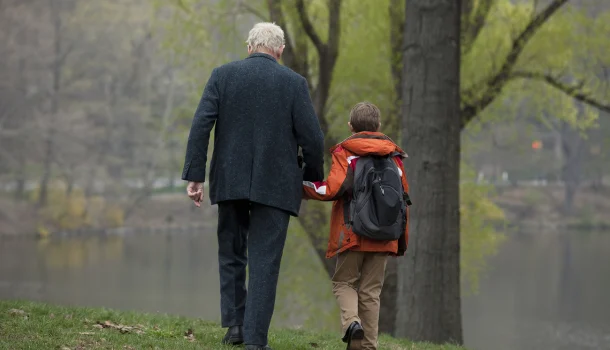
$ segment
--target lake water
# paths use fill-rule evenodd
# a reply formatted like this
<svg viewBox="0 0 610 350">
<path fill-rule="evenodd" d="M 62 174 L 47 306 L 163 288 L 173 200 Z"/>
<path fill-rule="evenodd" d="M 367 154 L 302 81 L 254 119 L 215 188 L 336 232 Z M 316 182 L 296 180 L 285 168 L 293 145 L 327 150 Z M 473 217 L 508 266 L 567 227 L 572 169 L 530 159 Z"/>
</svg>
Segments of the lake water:
<svg viewBox="0 0 610 350">
<path fill-rule="evenodd" d="M 131 235 L 117 236 L 69 237 L 40 240 L 23 237 L 0 237 L 0 298 L 15 298 L 47 301 L 55 303 L 106 307 L 178 314 L 212 320 L 219 320 L 219 298 L 215 232 Z M 545 234 L 511 234 L 500 248 L 498 255 L 490 259 L 488 273 L 481 278 L 478 294 L 463 297 L 463 311 L 466 346 L 475 350 L 573 350 L 610 349 L 610 233 L 549 233 Z M 287 244 L 280 285 L 278 308 L 274 322 L 276 326 L 337 328 L 337 313 L 327 279 L 311 251 L 298 246 L 301 239 L 294 233 Z"/>
</svg>

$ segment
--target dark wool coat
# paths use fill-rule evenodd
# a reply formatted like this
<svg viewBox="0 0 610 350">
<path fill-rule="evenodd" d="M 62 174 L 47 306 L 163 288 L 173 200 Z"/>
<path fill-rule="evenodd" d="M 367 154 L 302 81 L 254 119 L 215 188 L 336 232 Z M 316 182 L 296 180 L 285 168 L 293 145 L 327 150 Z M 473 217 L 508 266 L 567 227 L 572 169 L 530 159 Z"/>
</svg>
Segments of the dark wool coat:
<svg viewBox="0 0 610 350">
<path fill-rule="evenodd" d="M 256 53 L 243 60 L 230 63 L 214 69 L 207 83 L 193 120 L 188 141 L 182 179 L 187 181 L 204 182 L 206 178 L 206 163 L 211 130 L 215 126 L 214 145 L 209 174 L 209 195 L 212 205 L 222 201 L 244 199 L 285 210 L 297 217 L 302 196 L 303 169 L 299 168 L 297 157 L 298 145 L 302 148 L 307 181 L 323 181 L 323 135 L 310 98 L 307 82 L 302 76 L 281 65 L 270 55 Z"/>
</svg>

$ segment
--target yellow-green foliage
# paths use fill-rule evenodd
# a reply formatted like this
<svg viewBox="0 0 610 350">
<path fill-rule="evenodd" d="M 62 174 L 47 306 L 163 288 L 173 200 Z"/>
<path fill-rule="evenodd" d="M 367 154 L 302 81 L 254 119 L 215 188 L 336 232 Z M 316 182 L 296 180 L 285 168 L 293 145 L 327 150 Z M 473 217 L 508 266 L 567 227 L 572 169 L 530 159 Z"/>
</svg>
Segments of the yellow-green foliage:
<svg viewBox="0 0 610 350">
<path fill-rule="evenodd" d="M 607 93 L 607 88 L 599 73 L 610 64 L 610 47 L 604 43 L 610 35 L 610 12 L 605 12 L 592 17 L 575 6 L 568 5 L 555 14 L 541 27 L 527 44 L 514 67 L 512 72 L 544 73 L 560 79 L 565 83 L 586 83 L 583 87 L 583 92 L 603 100 Z M 462 57 L 462 91 L 462 103 L 471 103 L 481 97 L 487 88 L 484 83 L 500 69 L 512 47 L 513 40 L 521 33 L 533 16 L 535 1 L 517 2 L 506 0 L 495 0 L 488 17 L 486 23 L 471 50 Z M 597 117 L 597 111 L 586 107 L 584 113 L 577 113 L 574 101 L 571 97 L 539 80 L 510 79 L 500 95 L 479 117 L 488 122 L 498 118 L 506 119 L 525 114 L 542 117 L 546 115 L 564 119 L 574 126 L 583 129 L 593 126 Z"/>
<path fill-rule="evenodd" d="M 124 223 L 124 210 L 119 203 L 108 203 L 103 197 L 95 196 L 87 198 L 81 189 L 73 189 L 70 194 L 67 193 L 65 187 L 60 184 L 54 184 L 49 187 L 47 204 L 39 210 L 39 216 L 38 233 L 42 236 L 47 236 L 55 231 L 62 230 L 73 230 L 91 227 L 102 228 L 113 228 L 122 226 Z M 33 204 L 37 201 L 39 194 L 39 188 L 31 193 L 30 199 Z"/>
<path fill-rule="evenodd" d="M 105 208 L 104 213 L 105 223 L 105 227 L 112 228 L 121 227 L 124 222 L 124 210 L 120 206 L 116 205 L 109 205 Z"/>
<path fill-rule="evenodd" d="M 82 190 L 75 189 L 68 195 L 65 189 L 60 186 L 51 186 L 48 190 L 48 198 L 47 203 L 39 212 L 42 222 L 38 232 L 44 235 L 48 230 L 47 226 L 53 229 L 66 230 L 71 230 L 83 227 L 88 226 L 90 222 L 86 210 L 86 199 Z M 32 199 L 36 200 L 38 196 L 38 191 L 32 192 Z"/>
<path fill-rule="evenodd" d="M 499 246 L 504 239 L 504 235 L 496 230 L 495 225 L 503 224 L 505 220 L 504 213 L 490 198 L 493 193 L 493 186 L 476 184 L 471 182 L 463 182 L 460 186 L 461 253 L 461 274 L 464 290 L 468 292 L 477 293 L 479 277 L 486 267 L 486 259 L 495 254 Z M 473 178 L 472 171 L 462 164 L 462 174 L 464 178 Z"/>
</svg>

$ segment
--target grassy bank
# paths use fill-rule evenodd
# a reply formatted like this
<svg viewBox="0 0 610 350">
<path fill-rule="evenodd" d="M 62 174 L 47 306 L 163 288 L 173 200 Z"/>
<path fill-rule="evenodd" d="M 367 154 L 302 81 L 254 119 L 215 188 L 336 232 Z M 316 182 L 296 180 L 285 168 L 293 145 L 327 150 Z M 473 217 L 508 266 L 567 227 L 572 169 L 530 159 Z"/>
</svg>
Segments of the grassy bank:
<svg viewBox="0 0 610 350">
<path fill-rule="evenodd" d="M 66 307 L 31 302 L 15 301 L 0 301 L 0 349 L 48 349 L 71 350 L 100 349 L 202 349 L 227 350 L 236 348 L 219 345 L 224 332 L 217 324 L 200 320 L 157 314 L 147 314 L 101 309 Z M 336 335 L 315 333 L 302 330 L 274 329 L 270 335 L 270 345 L 276 350 L 333 349 L 339 350 L 345 348 Z M 380 349 L 395 350 L 401 349 L 418 350 L 458 350 L 463 348 L 452 346 L 440 346 L 409 342 L 383 337 L 380 343 Z"/>
</svg>

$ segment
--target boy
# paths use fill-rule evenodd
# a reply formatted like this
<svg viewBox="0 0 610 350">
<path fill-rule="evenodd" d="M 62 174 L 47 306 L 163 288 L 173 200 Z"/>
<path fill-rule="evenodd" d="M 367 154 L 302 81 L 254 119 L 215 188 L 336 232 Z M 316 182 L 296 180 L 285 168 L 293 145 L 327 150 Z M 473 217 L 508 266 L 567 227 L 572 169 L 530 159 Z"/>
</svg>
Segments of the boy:
<svg viewBox="0 0 610 350">
<path fill-rule="evenodd" d="M 304 198 L 325 201 L 333 201 L 330 235 L 326 257 L 331 258 L 337 255 L 336 269 L 333 278 L 333 292 L 340 307 L 343 336 L 342 340 L 348 344 L 347 350 L 356 349 L 376 350 L 377 346 L 380 299 L 387 259 L 389 255 L 397 256 L 404 255 L 407 246 L 408 232 L 406 203 L 410 203 L 408 199 L 408 183 L 402 167 L 402 159 L 407 156 L 390 138 L 378 131 L 380 126 L 380 111 L 374 104 L 362 102 L 354 106 L 350 113 L 349 127 L 353 135 L 332 148 L 332 166 L 327 180 L 323 182 L 304 182 Z M 390 215 L 394 207 L 398 208 L 392 222 L 396 222 L 397 231 L 396 239 L 374 239 L 365 237 L 362 226 L 363 219 L 353 217 L 361 215 L 362 209 L 354 210 L 351 201 L 360 200 L 355 197 L 358 191 L 362 192 L 363 174 L 362 168 L 366 162 L 372 165 L 371 159 L 386 159 L 387 163 L 381 169 L 388 169 L 395 174 L 394 187 L 403 192 L 391 191 L 396 194 L 392 197 L 388 188 L 382 186 L 377 182 L 379 198 L 376 203 L 383 200 L 396 201 L 389 210 L 373 209 L 381 217 Z M 366 185 L 370 188 L 368 198 L 376 195 L 371 188 L 375 185 Z M 356 168 L 359 158 L 362 164 Z M 380 175 L 374 178 L 381 180 Z"/>
</svg>

